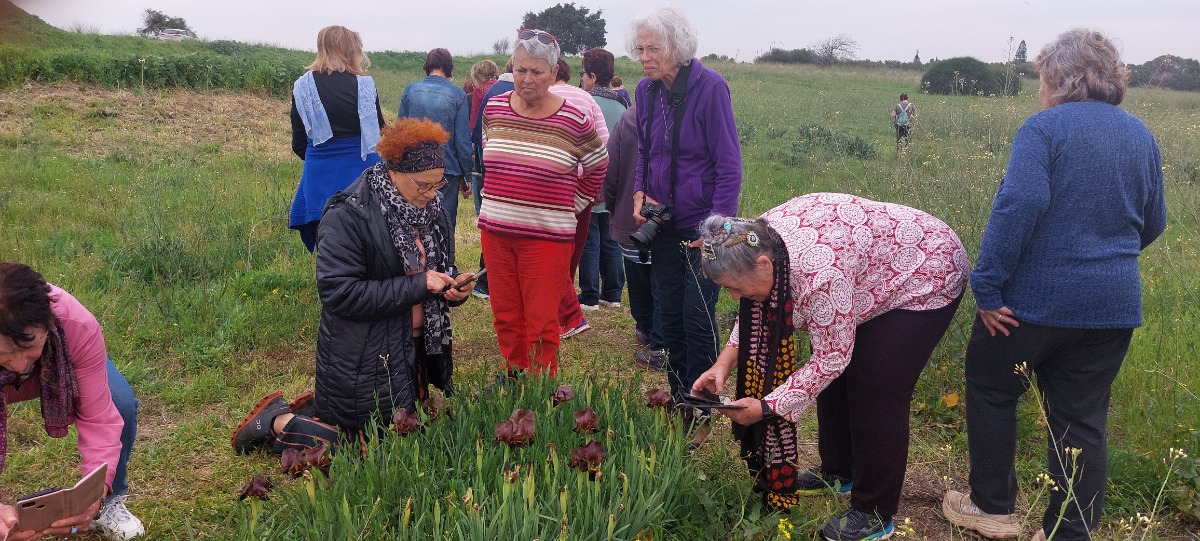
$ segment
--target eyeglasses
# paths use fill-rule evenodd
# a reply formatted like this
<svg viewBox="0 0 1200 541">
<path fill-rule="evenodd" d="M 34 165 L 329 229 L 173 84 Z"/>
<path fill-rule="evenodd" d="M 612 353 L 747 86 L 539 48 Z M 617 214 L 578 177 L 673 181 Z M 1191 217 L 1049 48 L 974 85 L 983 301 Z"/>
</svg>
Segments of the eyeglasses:
<svg viewBox="0 0 1200 541">
<path fill-rule="evenodd" d="M 664 50 L 662 47 L 657 46 L 643 47 L 639 46 L 634 48 L 633 51 L 636 57 L 640 57 L 645 54 L 648 54 L 652 56 L 656 56 Z"/>
<path fill-rule="evenodd" d="M 557 41 L 555 37 L 550 33 L 542 30 L 521 28 L 518 32 L 518 40 L 528 40 L 536 37 L 539 42 L 548 45 Z"/>
<path fill-rule="evenodd" d="M 405 175 L 414 185 L 418 193 L 423 194 L 438 190 L 444 187 L 448 184 L 448 180 L 443 178 L 441 181 L 432 184 L 428 183 L 419 183 L 406 172 Z"/>
</svg>

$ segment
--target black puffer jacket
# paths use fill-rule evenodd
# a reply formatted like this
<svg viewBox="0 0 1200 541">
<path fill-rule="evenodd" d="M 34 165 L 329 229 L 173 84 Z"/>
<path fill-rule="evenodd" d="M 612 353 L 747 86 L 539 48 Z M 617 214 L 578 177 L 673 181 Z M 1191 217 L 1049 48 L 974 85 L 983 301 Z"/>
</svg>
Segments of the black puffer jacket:
<svg viewBox="0 0 1200 541">
<path fill-rule="evenodd" d="M 367 170 L 347 188 L 331 197 L 326 205 L 319 228 L 316 265 L 317 284 L 322 307 L 317 347 L 316 380 L 316 405 L 318 418 L 346 430 L 364 428 L 376 410 L 380 413 L 379 421 L 386 425 L 395 409 L 411 407 L 416 399 L 416 358 L 412 333 L 412 307 L 428 298 L 425 274 L 406 276 L 402 260 L 395 249 L 380 204 L 366 181 L 373 168 Z M 446 214 L 442 213 L 437 223 L 446 233 L 450 230 Z M 448 246 L 448 261 L 454 261 L 454 247 Z M 451 269 L 437 269 L 452 274 Z"/>
</svg>

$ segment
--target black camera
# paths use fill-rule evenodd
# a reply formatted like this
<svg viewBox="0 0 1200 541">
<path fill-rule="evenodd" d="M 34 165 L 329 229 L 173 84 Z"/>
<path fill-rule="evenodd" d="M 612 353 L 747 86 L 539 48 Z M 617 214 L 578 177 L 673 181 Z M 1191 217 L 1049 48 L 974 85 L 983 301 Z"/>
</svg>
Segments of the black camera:
<svg viewBox="0 0 1200 541">
<path fill-rule="evenodd" d="M 629 236 L 636 247 L 641 251 L 649 251 L 651 242 L 659 233 L 664 224 L 672 219 L 670 207 L 666 204 L 651 204 L 647 203 L 642 206 L 640 215 L 648 220 Z"/>
</svg>

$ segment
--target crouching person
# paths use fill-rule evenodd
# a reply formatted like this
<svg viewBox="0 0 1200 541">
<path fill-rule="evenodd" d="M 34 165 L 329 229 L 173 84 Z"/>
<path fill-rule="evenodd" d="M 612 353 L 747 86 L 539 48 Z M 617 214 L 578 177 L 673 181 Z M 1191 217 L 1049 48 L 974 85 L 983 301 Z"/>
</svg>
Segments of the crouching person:
<svg viewBox="0 0 1200 541">
<path fill-rule="evenodd" d="M 439 189 L 445 185 L 442 147 L 449 137 L 440 126 L 427 120 L 404 119 L 384 128 L 377 149 L 384 161 L 366 170 L 351 186 L 329 198 L 318 232 L 316 266 L 318 291 L 322 304 L 317 350 L 315 398 L 288 405 L 277 392 L 263 398 L 235 431 L 232 444 L 239 453 L 270 442 L 277 453 L 291 446 L 306 446 L 343 437 L 357 438 L 373 419 L 385 427 L 395 410 L 412 407 L 425 397 L 431 384 L 449 395 L 452 391 L 452 340 L 449 308 L 465 301 L 470 294 L 465 275 L 455 279 L 454 248 Z"/>
<path fill-rule="evenodd" d="M 19 541 L 74 534 L 91 529 L 97 530 L 111 540 L 127 540 L 144 534 L 144 525 L 126 508 L 128 464 L 137 429 L 137 400 L 127 382 L 108 357 L 99 322 L 80 302 L 64 290 L 46 282 L 40 274 L 22 263 L 0 262 L 0 472 L 7 454 L 7 406 L 16 402 L 39 399 L 45 430 L 52 437 L 65 437 L 71 424 L 77 428 L 81 471 L 85 474 L 107 462 L 106 496 L 80 515 L 59 520 L 43 531 L 17 531 L 17 513 L 13 506 L 0 503 L 0 540 Z"/>
</svg>

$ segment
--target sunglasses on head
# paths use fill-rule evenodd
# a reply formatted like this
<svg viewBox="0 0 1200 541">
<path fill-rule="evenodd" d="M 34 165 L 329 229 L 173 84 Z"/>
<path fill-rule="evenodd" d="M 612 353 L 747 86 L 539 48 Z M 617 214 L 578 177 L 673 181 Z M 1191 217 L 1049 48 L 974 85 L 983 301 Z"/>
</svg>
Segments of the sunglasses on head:
<svg viewBox="0 0 1200 541">
<path fill-rule="evenodd" d="M 541 43 L 549 45 L 550 44 L 556 42 L 556 38 L 548 32 L 542 30 L 521 28 L 518 32 L 518 39 L 523 40 L 531 39 L 536 37 Z"/>
</svg>

